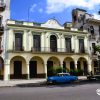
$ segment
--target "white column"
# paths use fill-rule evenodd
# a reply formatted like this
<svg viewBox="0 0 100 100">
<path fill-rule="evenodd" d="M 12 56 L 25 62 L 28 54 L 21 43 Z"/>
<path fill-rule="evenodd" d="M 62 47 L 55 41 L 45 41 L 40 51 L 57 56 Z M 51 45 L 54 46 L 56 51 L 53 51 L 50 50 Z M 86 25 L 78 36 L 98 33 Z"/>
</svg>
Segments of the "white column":
<svg viewBox="0 0 100 100">
<path fill-rule="evenodd" d="M 71 44 L 72 50 L 75 50 L 75 44 L 74 46 L 75 40 L 75 36 L 72 36 L 71 40 Z"/>
<path fill-rule="evenodd" d="M 27 43 L 28 39 L 27 40 L 28 36 L 27 35 L 28 31 L 26 30 L 24 30 L 23 39 L 23 45 L 22 45 L 25 51 L 29 48 L 26 47 L 28 42 Z"/>
<path fill-rule="evenodd" d="M 28 49 L 30 52 L 33 46 L 33 37 L 31 31 L 28 33 L 28 40 L 29 38 L 28 42 L 29 40 L 28 45 Z M 26 42 L 27 42 L 27 41 L 26 40 Z"/>
<path fill-rule="evenodd" d="M 45 77 L 47 80 L 47 63 L 44 63 L 45 73 Z"/>
<path fill-rule="evenodd" d="M 62 73 L 63 71 L 63 61 L 60 61 L 60 65 L 62 69 Z"/>
<path fill-rule="evenodd" d="M 75 53 L 78 53 L 79 49 L 79 43 L 76 35 L 75 37 L 75 44 L 74 42 L 75 48 Z"/>
<path fill-rule="evenodd" d="M 89 48 L 88 43 L 88 37 L 86 36 L 84 40 L 84 45 L 86 54 L 88 51 L 88 46 Z"/>
<path fill-rule="evenodd" d="M 77 60 L 75 60 L 75 69 L 77 69 Z"/>
<path fill-rule="evenodd" d="M 41 36 L 41 50 L 44 51 L 45 49 L 45 43 L 44 45 L 45 41 L 45 38 L 44 37 L 45 33 L 42 33 Z"/>
<path fill-rule="evenodd" d="M 92 70 L 91 64 L 89 62 L 88 64 L 88 72 L 90 73 Z"/>
<path fill-rule="evenodd" d="M 62 45 L 61 43 L 61 47 L 63 50 L 61 51 L 65 52 L 65 40 L 64 36 L 61 37 L 61 41 Z"/>
<path fill-rule="evenodd" d="M 30 71 L 29 67 L 29 63 L 27 63 L 27 79 L 30 79 L 30 77 L 29 74 L 30 76 L 29 69 Z"/>
<path fill-rule="evenodd" d="M 4 81 L 6 81 L 10 80 L 10 64 L 4 64 Z"/>
<path fill-rule="evenodd" d="M 7 44 L 4 45 L 6 45 L 8 50 L 13 50 L 14 42 L 14 34 L 12 29 L 11 29 L 9 30 L 8 30 L 7 34 L 8 38 L 7 36 L 8 41 L 7 39 Z"/>
</svg>

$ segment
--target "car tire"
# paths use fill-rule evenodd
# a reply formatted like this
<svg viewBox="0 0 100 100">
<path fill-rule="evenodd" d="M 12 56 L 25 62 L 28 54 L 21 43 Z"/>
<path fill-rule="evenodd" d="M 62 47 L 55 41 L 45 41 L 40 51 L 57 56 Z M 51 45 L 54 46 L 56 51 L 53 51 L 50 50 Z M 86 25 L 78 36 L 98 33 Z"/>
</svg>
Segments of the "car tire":
<svg viewBox="0 0 100 100">
<path fill-rule="evenodd" d="M 51 82 L 54 84 L 58 83 L 54 80 L 54 81 Z"/>
</svg>

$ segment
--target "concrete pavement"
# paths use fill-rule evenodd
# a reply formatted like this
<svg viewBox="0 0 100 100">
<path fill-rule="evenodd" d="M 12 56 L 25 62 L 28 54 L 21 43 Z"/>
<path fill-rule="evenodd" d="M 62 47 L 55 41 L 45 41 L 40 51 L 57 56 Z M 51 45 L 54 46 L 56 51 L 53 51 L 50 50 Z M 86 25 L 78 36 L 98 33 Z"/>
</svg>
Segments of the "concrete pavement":
<svg viewBox="0 0 100 100">
<path fill-rule="evenodd" d="M 36 84 L 34 85 L 44 83 L 46 82 L 46 79 L 42 79 L 38 78 L 40 79 L 28 79 L 30 80 L 18 79 L 19 80 L 15 79 L 17 80 L 4 81 L 0 80 L 0 87 L 11 87 L 25 84 Z M 86 76 L 80 76 L 78 77 L 79 81 L 87 80 Z"/>
</svg>

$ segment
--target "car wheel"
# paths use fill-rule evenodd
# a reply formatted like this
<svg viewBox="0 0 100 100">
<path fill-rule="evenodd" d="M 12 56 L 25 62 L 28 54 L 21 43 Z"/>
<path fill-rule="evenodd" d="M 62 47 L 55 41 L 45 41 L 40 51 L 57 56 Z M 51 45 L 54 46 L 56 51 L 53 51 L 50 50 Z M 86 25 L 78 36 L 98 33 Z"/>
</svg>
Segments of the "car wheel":
<svg viewBox="0 0 100 100">
<path fill-rule="evenodd" d="M 54 80 L 54 81 L 51 82 L 54 84 L 58 83 Z"/>
</svg>

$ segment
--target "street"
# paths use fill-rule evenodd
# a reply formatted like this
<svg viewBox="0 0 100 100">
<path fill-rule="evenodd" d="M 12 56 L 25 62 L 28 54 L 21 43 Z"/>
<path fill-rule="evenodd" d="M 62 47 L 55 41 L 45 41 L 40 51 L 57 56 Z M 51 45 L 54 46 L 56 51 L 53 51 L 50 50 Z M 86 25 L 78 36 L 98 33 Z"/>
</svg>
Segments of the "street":
<svg viewBox="0 0 100 100">
<path fill-rule="evenodd" d="M 0 88 L 0 100 L 100 100 L 100 96 L 98 94 L 97 96 L 96 90 L 99 89 L 100 89 L 100 82 L 94 82 L 96 83 L 92 82 L 94 83 L 89 82 L 91 83 L 81 84 L 75 84 L 59 85 L 51 85 L 39 87 L 6 87 Z"/>
</svg>

